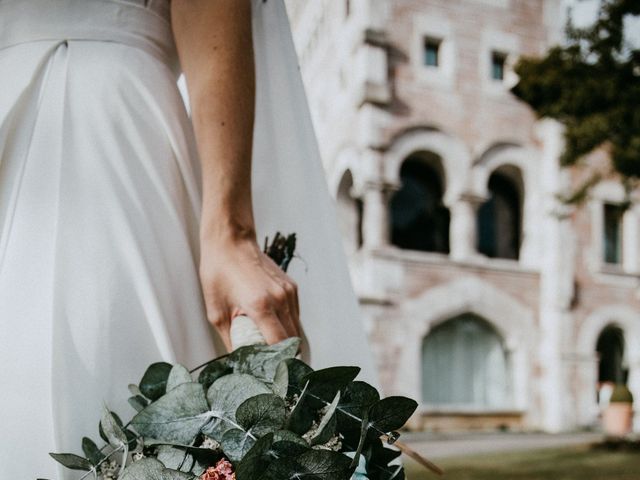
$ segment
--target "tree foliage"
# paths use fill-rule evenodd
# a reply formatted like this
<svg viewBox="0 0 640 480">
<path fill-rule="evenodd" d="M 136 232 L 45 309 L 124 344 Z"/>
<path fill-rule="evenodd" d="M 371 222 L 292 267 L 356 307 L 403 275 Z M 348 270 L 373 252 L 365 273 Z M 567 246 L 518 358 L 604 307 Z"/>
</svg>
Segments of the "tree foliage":
<svg viewBox="0 0 640 480">
<path fill-rule="evenodd" d="M 567 41 L 565 45 L 552 47 L 544 58 L 522 58 L 516 66 L 516 72 L 520 78 L 519 83 L 511 90 L 516 96 L 530 105 L 540 117 L 554 118 L 564 124 L 566 147 L 560 162 L 564 165 L 573 165 L 583 156 L 598 147 L 607 146 L 610 152 L 613 169 L 628 179 L 640 179 L 640 49 L 634 48 L 625 41 L 625 18 L 640 15 L 640 0 L 602 0 L 597 20 L 588 28 L 576 28 L 569 22 L 567 26 Z"/>
</svg>

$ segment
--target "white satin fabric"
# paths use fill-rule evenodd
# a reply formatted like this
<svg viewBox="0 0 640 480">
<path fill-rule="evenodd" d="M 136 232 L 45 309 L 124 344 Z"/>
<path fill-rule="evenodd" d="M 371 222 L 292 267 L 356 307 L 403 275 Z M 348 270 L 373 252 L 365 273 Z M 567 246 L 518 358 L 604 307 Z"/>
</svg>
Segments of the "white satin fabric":
<svg viewBox="0 0 640 480">
<path fill-rule="evenodd" d="M 102 0 L 0 0 L 0 431 L 0 479 L 78 478 L 56 469 L 46 452 L 79 452 L 82 435 L 97 439 L 97 425 L 103 401 L 127 418 L 132 412 L 126 403 L 126 384 L 138 381 L 147 365 L 160 359 L 195 366 L 223 351 L 206 320 L 197 272 L 199 254 L 198 227 L 201 198 L 199 168 L 191 125 L 175 82 L 179 70 L 169 22 L 168 0 L 126 1 Z M 361 364 L 366 380 L 376 380 L 336 225 L 335 210 L 327 189 L 282 0 L 253 0 L 253 23 L 257 78 L 256 120 L 254 133 L 253 188 L 254 208 L 260 239 L 279 231 L 298 233 L 298 252 L 305 261 L 293 260 L 289 274 L 299 283 L 302 320 L 311 345 L 312 364 L 317 367 L 339 364 Z"/>
</svg>

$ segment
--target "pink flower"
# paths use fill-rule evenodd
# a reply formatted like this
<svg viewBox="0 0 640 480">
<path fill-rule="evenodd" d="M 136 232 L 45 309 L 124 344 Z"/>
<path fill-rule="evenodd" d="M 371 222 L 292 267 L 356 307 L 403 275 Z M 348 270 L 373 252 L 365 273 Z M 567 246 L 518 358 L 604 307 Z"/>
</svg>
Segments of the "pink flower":
<svg viewBox="0 0 640 480">
<path fill-rule="evenodd" d="M 236 476 L 233 467 L 229 461 L 224 458 L 217 463 L 215 467 L 210 467 L 201 475 L 201 480 L 236 480 Z"/>
</svg>

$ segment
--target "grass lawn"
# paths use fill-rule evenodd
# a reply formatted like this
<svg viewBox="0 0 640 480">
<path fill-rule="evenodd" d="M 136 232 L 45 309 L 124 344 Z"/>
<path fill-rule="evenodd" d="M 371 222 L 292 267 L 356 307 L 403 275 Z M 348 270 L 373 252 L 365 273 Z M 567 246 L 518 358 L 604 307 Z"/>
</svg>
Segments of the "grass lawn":
<svg viewBox="0 0 640 480">
<path fill-rule="evenodd" d="M 409 480 L 430 480 L 440 478 L 447 480 L 617 480 L 640 480 L 640 452 L 621 451 L 612 452 L 599 449 L 595 450 L 588 447 L 572 447 L 572 448 L 511 453 L 505 453 L 477 456 L 460 457 L 436 461 L 445 471 L 444 477 L 439 477 L 425 470 L 409 460 L 406 464 L 407 476 Z"/>
</svg>

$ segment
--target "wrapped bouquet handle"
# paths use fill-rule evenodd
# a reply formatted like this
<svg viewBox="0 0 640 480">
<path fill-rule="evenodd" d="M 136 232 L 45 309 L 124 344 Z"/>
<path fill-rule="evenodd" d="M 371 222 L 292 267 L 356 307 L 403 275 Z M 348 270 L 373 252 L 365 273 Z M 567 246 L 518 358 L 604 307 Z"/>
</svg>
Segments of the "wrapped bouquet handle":
<svg viewBox="0 0 640 480">
<path fill-rule="evenodd" d="M 245 315 L 240 315 L 233 318 L 231 323 L 230 334 L 232 349 L 235 350 L 241 347 L 255 345 L 261 345 L 267 343 L 262 333 L 255 322 L 249 317 Z"/>
</svg>

